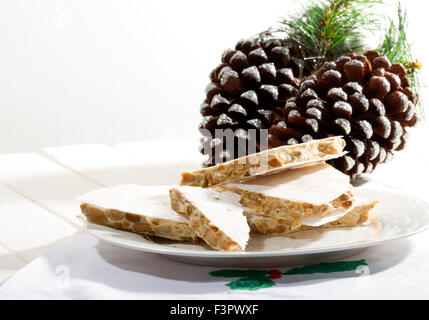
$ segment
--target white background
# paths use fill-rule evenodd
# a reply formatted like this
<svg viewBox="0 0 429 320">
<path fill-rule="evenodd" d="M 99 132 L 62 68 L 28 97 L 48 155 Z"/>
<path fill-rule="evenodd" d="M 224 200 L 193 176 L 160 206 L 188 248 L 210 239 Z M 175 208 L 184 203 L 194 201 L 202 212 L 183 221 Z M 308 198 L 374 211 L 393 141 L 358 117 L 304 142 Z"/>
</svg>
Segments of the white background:
<svg viewBox="0 0 429 320">
<path fill-rule="evenodd" d="M 42 147 L 91 142 L 112 143 L 170 137 L 198 138 L 197 127 L 200 119 L 199 106 L 204 97 L 204 89 L 208 82 L 208 74 L 220 61 L 220 55 L 225 48 L 233 46 L 237 40 L 257 33 L 275 24 L 282 17 L 293 11 L 299 1 L 280 0 L 250 1 L 164 1 L 48 0 L 42 1 L 0 0 L 0 153 L 37 150 Z M 408 9 L 410 18 L 409 35 L 415 46 L 415 55 L 429 69 L 428 45 L 429 20 L 426 0 L 402 1 Z M 380 14 L 390 15 L 395 14 L 391 7 Z M 427 71 L 422 74 L 423 81 L 428 84 Z"/>
</svg>

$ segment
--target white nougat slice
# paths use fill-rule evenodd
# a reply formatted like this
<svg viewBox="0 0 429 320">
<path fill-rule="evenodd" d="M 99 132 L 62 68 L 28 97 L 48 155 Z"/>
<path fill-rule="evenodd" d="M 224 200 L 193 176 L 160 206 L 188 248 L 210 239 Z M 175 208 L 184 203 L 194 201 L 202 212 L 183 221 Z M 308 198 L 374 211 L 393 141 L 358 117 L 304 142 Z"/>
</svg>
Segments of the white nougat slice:
<svg viewBox="0 0 429 320">
<path fill-rule="evenodd" d="M 98 189 L 83 195 L 78 198 L 81 203 L 81 210 L 89 222 L 109 226 L 118 229 L 129 231 L 136 233 L 156 236 L 174 240 L 187 241 L 197 240 L 197 236 L 193 230 L 189 227 L 189 221 L 184 217 L 176 213 L 171 207 L 168 191 L 172 187 L 167 185 L 153 186 L 127 185 L 120 185 L 113 187 Z"/>
<path fill-rule="evenodd" d="M 347 176 L 325 163 L 316 164 L 292 169 L 274 174 L 260 176 L 238 183 L 231 183 L 217 187 L 221 190 L 231 191 L 241 195 L 240 202 L 246 207 L 259 214 L 281 218 L 296 220 L 296 224 L 301 224 L 304 218 L 311 220 L 313 216 L 323 217 L 332 214 L 336 221 L 352 207 L 354 200 L 348 175 Z"/>
<path fill-rule="evenodd" d="M 185 186 L 170 189 L 170 195 L 172 208 L 179 213 L 187 217 L 190 221 L 190 226 L 196 233 L 201 238 L 210 246 L 215 250 L 234 251 L 244 250 L 247 244 L 250 230 L 243 212 L 243 208 L 239 202 L 239 196 L 233 193 L 223 192 L 218 192 L 214 190 Z"/>
<path fill-rule="evenodd" d="M 250 211 L 245 211 L 244 213 L 252 230 L 260 233 L 273 235 L 278 234 L 285 234 L 305 230 L 317 228 L 327 228 L 350 227 L 357 227 L 368 221 L 370 211 L 374 208 L 378 201 L 375 201 L 370 203 L 357 205 L 348 210 L 345 215 L 335 220 L 321 218 L 317 223 L 307 223 L 304 218 L 302 225 L 293 225 L 293 219 L 290 220 L 262 215 L 260 215 Z"/>
<path fill-rule="evenodd" d="M 191 172 L 182 173 L 181 185 L 208 187 L 249 178 L 258 175 L 282 171 L 291 168 L 317 162 L 321 162 L 340 157 L 344 155 L 345 141 L 340 137 L 332 137 L 324 139 L 315 140 L 305 143 L 293 145 L 288 145 L 275 148 L 256 153 L 207 168 Z"/>
</svg>

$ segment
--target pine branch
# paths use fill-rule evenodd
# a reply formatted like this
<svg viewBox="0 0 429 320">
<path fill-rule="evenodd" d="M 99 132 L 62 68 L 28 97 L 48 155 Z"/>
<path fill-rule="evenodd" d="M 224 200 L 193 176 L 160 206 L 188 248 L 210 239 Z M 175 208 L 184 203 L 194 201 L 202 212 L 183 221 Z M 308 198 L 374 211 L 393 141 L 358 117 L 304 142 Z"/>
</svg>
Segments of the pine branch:
<svg viewBox="0 0 429 320">
<path fill-rule="evenodd" d="M 301 13 L 295 16 L 289 17 L 281 21 L 281 27 L 279 31 L 285 32 L 291 43 L 301 48 L 306 58 L 307 62 L 311 64 L 311 69 L 316 70 L 325 60 L 333 60 L 342 55 L 363 49 L 364 44 L 361 41 L 364 37 L 363 33 L 368 30 L 372 31 L 378 27 L 377 20 L 370 10 L 374 5 L 382 2 L 382 0 L 311 0 L 309 4 L 302 9 Z"/>
<path fill-rule="evenodd" d="M 418 76 L 418 73 L 422 66 L 418 60 L 413 58 L 412 47 L 407 38 L 408 18 L 406 10 L 401 8 L 400 2 L 398 3 L 397 12 L 397 20 L 391 19 L 388 29 L 387 29 L 382 42 L 377 50 L 383 55 L 389 58 L 392 63 L 402 63 L 405 67 L 407 71 L 407 76 L 410 82 L 411 87 L 417 92 L 420 90 L 420 84 Z"/>
</svg>

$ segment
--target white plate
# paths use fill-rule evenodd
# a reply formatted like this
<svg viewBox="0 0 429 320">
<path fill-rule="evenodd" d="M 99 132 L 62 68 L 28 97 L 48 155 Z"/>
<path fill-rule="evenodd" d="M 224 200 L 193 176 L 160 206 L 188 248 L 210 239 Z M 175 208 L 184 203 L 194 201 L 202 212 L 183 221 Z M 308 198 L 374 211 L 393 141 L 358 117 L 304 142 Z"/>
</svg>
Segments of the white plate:
<svg viewBox="0 0 429 320">
<path fill-rule="evenodd" d="M 378 200 L 379 204 L 373 209 L 370 222 L 364 226 L 353 228 L 341 228 L 323 229 L 302 231 L 284 236 L 274 236 L 252 235 L 246 251 L 242 252 L 227 252 L 215 251 L 204 245 L 177 242 L 156 238 L 147 238 L 140 235 L 103 226 L 87 223 L 87 229 L 96 237 L 113 245 L 148 252 L 161 254 L 170 259 L 187 263 L 216 266 L 253 267 L 264 267 L 308 264 L 343 258 L 357 253 L 368 247 L 410 236 L 427 229 L 429 225 L 429 204 L 412 197 L 398 193 L 373 190 L 364 188 L 356 188 L 354 192 L 357 199 L 367 202 Z"/>
</svg>

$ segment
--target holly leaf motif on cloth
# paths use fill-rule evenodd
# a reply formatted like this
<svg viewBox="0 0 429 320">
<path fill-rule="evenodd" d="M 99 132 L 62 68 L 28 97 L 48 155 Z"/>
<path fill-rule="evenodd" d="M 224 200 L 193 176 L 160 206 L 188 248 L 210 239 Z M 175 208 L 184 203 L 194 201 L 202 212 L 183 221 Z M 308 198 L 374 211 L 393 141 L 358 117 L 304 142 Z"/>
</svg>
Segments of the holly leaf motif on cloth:
<svg viewBox="0 0 429 320">
<path fill-rule="evenodd" d="M 294 268 L 287 271 L 282 274 L 287 275 L 309 274 L 320 273 L 326 273 L 341 272 L 352 271 L 356 270 L 358 266 L 365 265 L 369 265 L 363 260 L 358 260 L 356 261 L 347 261 L 328 263 L 323 263 L 301 267 Z"/>
<path fill-rule="evenodd" d="M 344 272 L 357 270 L 358 266 L 366 266 L 368 265 L 365 260 L 357 260 L 355 261 L 344 261 L 328 263 L 323 263 L 293 268 L 283 273 L 276 269 L 266 270 L 246 270 L 224 269 L 210 272 L 209 274 L 214 277 L 235 278 L 240 278 L 225 284 L 232 290 L 249 290 L 253 291 L 261 289 L 268 288 L 275 286 L 276 284 L 273 280 L 282 278 L 283 275 L 300 275 L 320 273 L 325 273 Z"/>
<path fill-rule="evenodd" d="M 251 277 L 241 278 L 237 280 L 232 281 L 226 284 L 228 286 L 233 290 L 248 290 L 253 291 L 261 289 L 273 287 L 276 283 L 267 276 L 253 276 Z"/>
</svg>

